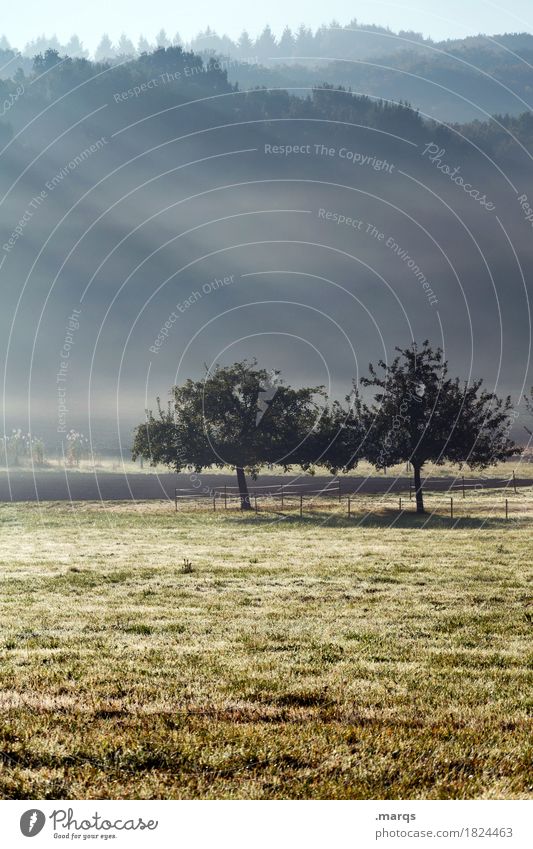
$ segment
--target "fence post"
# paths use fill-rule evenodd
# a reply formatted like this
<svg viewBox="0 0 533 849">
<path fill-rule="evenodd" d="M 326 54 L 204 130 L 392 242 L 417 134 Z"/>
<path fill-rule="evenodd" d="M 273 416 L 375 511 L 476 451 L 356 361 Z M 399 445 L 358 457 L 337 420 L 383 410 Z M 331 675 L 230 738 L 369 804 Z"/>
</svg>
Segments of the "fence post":
<svg viewBox="0 0 533 849">
<path fill-rule="evenodd" d="M 257 505 L 257 495 L 254 495 L 255 512 L 257 515 L 258 510 Z"/>
<path fill-rule="evenodd" d="M 402 510 L 402 499 L 400 495 L 399 500 L 399 507 L 400 513 Z"/>
<path fill-rule="evenodd" d="M 450 515 L 453 520 L 453 497 L 451 497 L 450 500 Z"/>
<path fill-rule="evenodd" d="M 352 497 L 348 496 L 348 518 L 350 518 L 351 514 L 351 498 Z"/>
<path fill-rule="evenodd" d="M 281 485 L 281 508 L 283 511 L 284 507 L 284 494 L 283 485 Z"/>
<path fill-rule="evenodd" d="M 465 479 L 463 474 L 462 479 L 462 495 L 464 499 L 465 497 Z"/>
<path fill-rule="evenodd" d="M 227 485 L 225 485 L 224 488 L 224 509 L 228 510 L 227 509 Z"/>
<path fill-rule="evenodd" d="M 340 504 L 341 502 L 341 491 L 340 480 L 338 483 L 338 500 Z"/>
<path fill-rule="evenodd" d="M 513 481 L 514 493 L 517 494 L 517 490 L 516 479 L 515 471 L 513 469 Z"/>
<path fill-rule="evenodd" d="M 412 500 L 412 484 L 410 481 L 409 486 L 409 500 Z"/>
<path fill-rule="evenodd" d="M 303 513 L 303 496 L 304 495 L 300 494 L 300 517 L 302 517 Z"/>
<path fill-rule="evenodd" d="M 179 511 L 178 510 L 178 501 L 177 492 L 175 489 L 175 512 Z"/>
<path fill-rule="evenodd" d="M 505 517 L 507 521 L 508 519 L 508 499 L 505 499 Z"/>
<path fill-rule="evenodd" d="M 213 497 L 213 511 L 216 511 L 216 494 L 214 494 Z"/>
</svg>

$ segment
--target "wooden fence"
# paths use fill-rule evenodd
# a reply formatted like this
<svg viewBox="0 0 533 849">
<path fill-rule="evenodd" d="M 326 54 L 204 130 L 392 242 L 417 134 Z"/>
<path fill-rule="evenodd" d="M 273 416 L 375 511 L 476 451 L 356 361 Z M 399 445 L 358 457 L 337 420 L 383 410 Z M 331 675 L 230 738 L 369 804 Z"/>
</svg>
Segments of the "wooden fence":
<svg viewBox="0 0 533 849">
<path fill-rule="evenodd" d="M 304 499 L 312 502 L 320 498 L 336 498 L 340 503 L 341 499 L 340 482 L 336 479 L 319 488 L 313 488 L 308 484 L 287 484 L 255 486 L 248 489 L 250 504 L 256 512 L 262 501 L 268 500 L 279 504 L 281 511 L 296 501 L 302 515 Z M 174 497 L 176 513 L 178 509 L 178 503 L 189 501 L 194 503 L 209 502 L 213 511 L 220 509 L 230 509 L 232 505 L 240 507 L 241 497 L 238 487 L 225 485 L 220 487 L 211 487 L 201 492 L 193 488 L 176 488 Z"/>
<path fill-rule="evenodd" d="M 413 482 L 403 492 L 365 493 L 360 491 L 342 492 L 339 479 L 334 479 L 321 487 L 313 488 L 311 484 L 273 484 L 248 487 L 250 506 L 255 512 L 296 513 L 303 517 L 304 510 L 311 511 L 315 508 L 336 502 L 340 505 L 338 512 L 350 518 L 355 516 L 354 508 L 356 504 L 360 507 L 362 499 L 370 499 L 389 508 L 396 503 L 400 514 L 407 512 L 407 506 L 416 496 Z M 484 492 L 488 494 L 491 489 L 505 491 L 501 498 L 501 515 L 508 519 L 512 511 L 510 499 L 506 496 L 508 490 L 519 497 L 521 489 L 533 487 L 533 481 L 517 481 L 514 473 L 510 478 L 500 479 L 490 478 L 474 481 L 461 478 L 452 482 L 436 479 L 424 481 L 424 496 L 428 499 L 441 494 L 446 497 L 443 501 L 444 513 L 452 519 L 459 518 L 456 497 L 458 493 L 461 502 L 468 497 Z M 225 486 L 206 487 L 201 491 L 197 488 L 176 488 L 174 495 L 175 510 L 177 513 L 180 505 L 188 502 L 215 511 L 241 507 L 241 496 L 237 486 Z M 440 505 L 438 515 L 443 515 Z"/>
</svg>

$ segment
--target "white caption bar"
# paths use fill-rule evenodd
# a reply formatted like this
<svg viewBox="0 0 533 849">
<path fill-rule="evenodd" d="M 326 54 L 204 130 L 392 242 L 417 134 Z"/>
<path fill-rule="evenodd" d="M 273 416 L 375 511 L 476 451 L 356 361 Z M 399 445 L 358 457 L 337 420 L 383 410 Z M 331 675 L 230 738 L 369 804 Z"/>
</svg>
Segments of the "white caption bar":
<svg viewBox="0 0 533 849">
<path fill-rule="evenodd" d="M 485 847 L 511 849 L 530 849 L 533 845 L 533 801 L 486 801 L 477 801 L 154 801 L 1 801 L 2 845 L 6 847 L 41 847 L 82 845 L 122 847 L 183 847 L 187 849 L 302 849 L 389 847 Z"/>
</svg>

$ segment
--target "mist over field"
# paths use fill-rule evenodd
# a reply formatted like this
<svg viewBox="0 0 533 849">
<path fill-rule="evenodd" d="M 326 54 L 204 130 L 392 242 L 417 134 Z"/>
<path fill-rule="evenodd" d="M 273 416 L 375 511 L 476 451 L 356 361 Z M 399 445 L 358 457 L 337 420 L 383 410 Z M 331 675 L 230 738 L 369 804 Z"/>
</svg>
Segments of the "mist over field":
<svg viewBox="0 0 533 849">
<path fill-rule="evenodd" d="M 375 25 L 355 20 L 347 3 L 255 7 L 232 0 L 207 12 L 205 3 L 186 9 L 132 2 L 78 6 L 63 0 L 7 9 L 0 32 L 0 355 L 1 374 L 0 501 L 2 595 L 0 601 L 0 799 L 14 803 L 5 818 L 6 847 L 28 838 L 149 840 L 153 831 L 161 848 L 191 835 L 194 847 L 258 843 L 314 849 L 355 834 L 360 847 L 398 838 L 455 841 L 492 837 L 525 847 L 531 829 L 523 806 L 493 807 L 492 801 L 524 802 L 532 798 L 531 741 L 533 446 L 532 292 L 533 269 L 533 33 L 526 2 L 412 0 L 377 4 Z M 189 800 L 356 800 L 344 820 L 322 807 L 322 822 L 289 807 L 258 830 L 256 809 L 241 817 L 199 816 L 169 804 Z M 462 803 L 460 807 L 426 806 L 432 800 Z M 321 26 L 318 14 L 345 15 Z"/>
<path fill-rule="evenodd" d="M 263 367 L 280 369 L 289 384 L 323 384 L 332 397 L 343 399 L 371 361 L 393 356 L 395 347 L 426 338 L 443 347 L 453 372 L 466 379 L 484 377 L 488 388 L 517 401 L 531 383 L 530 322 L 533 121 L 520 102 L 513 115 L 469 124 L 459 95 L 436 122 L 404 105 L 377 99 L 388 92 L 371 86 L 360 96 L 338 88 L 349 81 L 336 64 L 309 65 L 308 91 L 246 89 L 271 79 L 260 67 L 230 59 L 206 59 L 174 45 L 132 58 L 113 56 L 109 62 L 64 58 L 50 51 L 2 83 L 0 142 L 2 328 L 6 428 L 21 426 L 58 445 L 71 428 L 82 429 L 97 444 L 113 447 L 130 440 L 132 428 L 172 385 L 203 374 L 205 366 L 256 357 Z M 443 91 L 431 77 L 439 66 L 424 43 L 425 89 Z M 524 38 L 513 62 L 525 67 L 529 42 Z M 445 61 L 464 72 L 464 61 L 449 54 Z"/>
</svg>

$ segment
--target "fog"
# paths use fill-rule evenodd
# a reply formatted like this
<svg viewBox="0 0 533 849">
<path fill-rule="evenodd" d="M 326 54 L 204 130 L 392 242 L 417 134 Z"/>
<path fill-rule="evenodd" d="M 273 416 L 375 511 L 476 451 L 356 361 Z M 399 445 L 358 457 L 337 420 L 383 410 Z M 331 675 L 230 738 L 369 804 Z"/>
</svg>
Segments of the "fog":
<svg viewBox="0 0 533 849">
<path fill-rule="evenodd" d="M 117 70 L 112 84 L 96 80 L 62 93 L 43 89 L 56 71 L 40 82 L 42 99 L 12 109 L 12 141 L 6 135 L 2 156 L 2 332 L 6 426 L 27 429 L 58 445 L 71 427 L 90 434 L 96 445 L 117 446 L 173 384 L 202 374 L 206 366 L 255 357 L 265 368 L 279 368 L 289 384 L 324 384 L 333 397 L 343 398 L 372 362 L 393 357 L 395 347 L 428 338 L 444 348 L 452 372 L 466 379 L 483 376 L 489 389 L 516 398 L 531 384 L 530 349 L 531 222 L 519 197 L 533 197 L 530 154 L 519 149 L 517 157 L 497 160 L 452 134 L 437 145 L 434 128 L 404 129 L 399 118 L 387 130 L 327 113 L 323 119 L 291 114 L 283 98 L 262 118 L 259 95 L 248 94 L 244 111 L 242 95 L 207 80 L 202 93 L 171 89 L 117 101 L 112 94 L 129 89 L 131 81 Z M 451 178 L 455 168 L 469 188 Z"/>
</svg>

